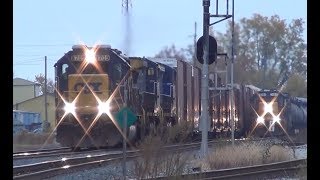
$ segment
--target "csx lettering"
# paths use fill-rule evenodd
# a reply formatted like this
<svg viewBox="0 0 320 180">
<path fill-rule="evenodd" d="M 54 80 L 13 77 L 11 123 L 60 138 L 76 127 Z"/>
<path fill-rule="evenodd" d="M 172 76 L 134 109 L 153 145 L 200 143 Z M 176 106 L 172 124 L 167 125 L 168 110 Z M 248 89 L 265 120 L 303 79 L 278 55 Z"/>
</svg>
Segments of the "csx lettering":
<svg viewBox="0 0 320 180">
<path fill-rule="evenodd" d="M 99 82 L 91 82 L 86 84 L 84 83 L 76 83 L 74 86 L 74 91 L 81 91 L 82 87 L 83 89 L 84 94 L 86 94 L 90 93 L 90 89 L 91 87 L 92 91 L 93 91 L 98 94 L 99 94 L 103 93 L 98 91 L 100 91 L 100 86 L 103 84 Z M 89 87 L 87 86 L 90 86 L 90 88 Z"/>
</svg>

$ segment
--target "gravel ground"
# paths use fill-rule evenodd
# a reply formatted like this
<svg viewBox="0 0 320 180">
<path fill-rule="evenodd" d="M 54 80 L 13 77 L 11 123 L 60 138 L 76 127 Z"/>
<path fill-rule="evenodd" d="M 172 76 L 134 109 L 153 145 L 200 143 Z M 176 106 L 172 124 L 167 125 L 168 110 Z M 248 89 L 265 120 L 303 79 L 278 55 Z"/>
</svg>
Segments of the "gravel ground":
<svg viewBox="0 0 320 180">
<path fill-rule="evenodd" d="M 307 145 L 302 145 L 304 146 L 299 146 L 294 149 L 294 154 L 292 150 L 292 154 L 291 154 L 293 159 L 300 159 L 307 158 Z"/>
<path fill-rule="evenodd" d="M 51 178 L 46 179 L 49 180 L 106 180 L 113 179 L 117 180 L 118 179 L 122 179 L 123 175 L 122 163 L 120 162 L 93 169 L 89 170 L 85 170 L 81 172 L 71 172 L 68 174 L 59 175 Z M 134 169 L 135 165 L 136 165 L 134 161 L 127 161 L 126 165 L 127 169 L 127 179 L 137 179 L 135 175 Z M 185 173 L 188 173 L 193 172 L 192 169 L 193 168 L 191 163 L 187 164 L 186 168 L 184 170 Z M 184 153 L 185 156 L 194 157 L 199 153 L 197 152 L 188 152 Z"/>
<path fill-rule="evenodd" d="M 51 178 L 47 179 L 50 180 L 93 180 L 98 179 L 96 180 L 113 179 L 121 179 L 122 177 L 122 165 L 121 163 L 117 163 L 115 164 L 109 165 L 89 170 L 87 170 L 80 172 L 70 172 L 69 174 L 61 175 Z M 186 166 L 184 170 L 185 173 L 188 173 L 193 172 L 193 168 L 196 166 L 194 162 L 196 161 L 199 154 L 199 151 L 195 151 L 193 152 L 188 152 L 187 155 L 193 159 L 195 160 L 189 162 Z M 296 159 L 305 158 L 307 157 L 307 145 L 303 145 L 305 146 L 299 146 L 299 147 L 295 149 L 295 156 L 293 156 L 293 151 L 291 151 L 290 150 L 292 159 Z M 128 179 L 136 179 L 132 170 L 134 166 L 134 162 L 132 161 L 128 161 L 127 164 L 127 175 Z M 298 178 L 279 178 L 277 179 L 273 179 L 276 180 L 295 180 Z"/>
</svg>

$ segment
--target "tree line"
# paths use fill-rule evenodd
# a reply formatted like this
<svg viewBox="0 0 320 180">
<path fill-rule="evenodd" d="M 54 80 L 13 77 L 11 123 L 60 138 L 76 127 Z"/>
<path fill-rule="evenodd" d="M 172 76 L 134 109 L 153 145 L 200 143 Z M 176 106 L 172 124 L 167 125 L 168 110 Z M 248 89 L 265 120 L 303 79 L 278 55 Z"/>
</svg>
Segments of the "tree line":
<svg viewBox="0 0 320 180">
<path fill-rule="evenodd" d="M 291 94 L 292 96 L 307 97 L 307 45 L 303 38 L 304 29 L 302 24 L 306 23 L 301 19 L 293 19 L 290 23 L 276 15 L 270 17 L 266 17 L 259 14 L 255 14 L 250 18 L 243 18 L 238 22 L 234 22 L 234 82 L 241 84 L 251 84 L 261 88 L 270 89 L 280 89 Z M 172 57 L 189 62 L 196 61 L 194 54 L 195 48 L 193 44 L 189 44 L 186 48 L 177 49 L 174 44 L 166 47 L 154 56 L 159 57 Z M 210 27 L 210 33 L 217 40 L 218 48 L 218 53 L 227 53 L 231 58 L 231 41 L 232 23 L 228 20 L 227 29 L 224 33 L 214 31 L 214 28 Z"/>
</svg>

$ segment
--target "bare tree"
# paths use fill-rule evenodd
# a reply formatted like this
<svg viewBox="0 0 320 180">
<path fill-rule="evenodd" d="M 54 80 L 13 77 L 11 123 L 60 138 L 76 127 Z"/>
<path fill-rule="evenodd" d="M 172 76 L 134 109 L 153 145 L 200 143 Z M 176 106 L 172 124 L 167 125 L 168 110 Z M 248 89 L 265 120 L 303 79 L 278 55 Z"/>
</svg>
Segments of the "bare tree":
<svg viewBox="0 0 320 180">
<path fill-rule="evenodd" d="M 235 79 L 236 82 L 252 83 L 263 88 L 274 88 L 282 84 L 290 85 L 293 81 L 287 82 L 291 76 L 296 75 L 306 80 L 307 76 L 307 55 L 306 44 L 302 36 L 304 30 L 303 26 L 304 22 L 302 19 L 295 19 L 288 23 L 277 15 L 269 17 L 265 17 L 255 13 L 251 19 L 243 18 L 237 23 L 235 23 L 235 42 L 234 46 L 235 52 Z M 228 24 L 226 33 L 218 33 L 216 38 L 219 44 L 231 55 L 231 21 Z"/>
<path fill-rule="evenodd" d="M 41 87 L 41 93 L 43 94 L 45 91 L 45 76 L 42 74 L 38 74 L 40 75 L 36 75 L 35 78 L 35 82 L 40 83 Z M 54 91 L 55 86 L 53 80 L 49 79 L 47 79 L 47 93 L 53 93 Z"/>
<path fill-rule="evenodd" d="M 171 47 L 166 46 L 166 47 L 163 48 L 160 52 L 155 55 L 156 58 L 175 58 L 179 60 L 187 61 L 187 57 L 188 57 L 186 54 L 186 50 L 182 48 L 179 50 L 177 50 L 175 45 L 173 44 L 172 43 Z"/>
</svg>

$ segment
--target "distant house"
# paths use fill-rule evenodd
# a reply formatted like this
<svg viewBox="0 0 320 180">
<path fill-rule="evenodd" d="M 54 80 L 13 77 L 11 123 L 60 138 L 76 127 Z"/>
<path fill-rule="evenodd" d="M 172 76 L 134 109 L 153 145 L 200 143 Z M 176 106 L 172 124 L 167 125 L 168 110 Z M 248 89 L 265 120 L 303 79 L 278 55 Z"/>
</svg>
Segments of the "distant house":
<svg viewBox="0 0 320 180">
<path fill-rule="evenodd" d="M 40 119 L 44 121 L 46 119 L 45 116 L 45 97 L 46 96 L 42 95 L 18 103 L 14 104 L 13 107 L 14 110 L 18 110 L 34 112 L 40 113 L 41 118 Z M 47 96 L 47 107 L 48 117 L 48 121 L 50 124 L 50 125 L 52 129 L 55 125 L 55 97 L 53 93 L 48 93 Z"/>
<path fill-rule="evenodd" d="M 38 83 L 37 83 L 20 78 L 14 78 L 13 81 L 13 105 L 36 97 L 40 95 L 41 85 Z"/>
</svg>

